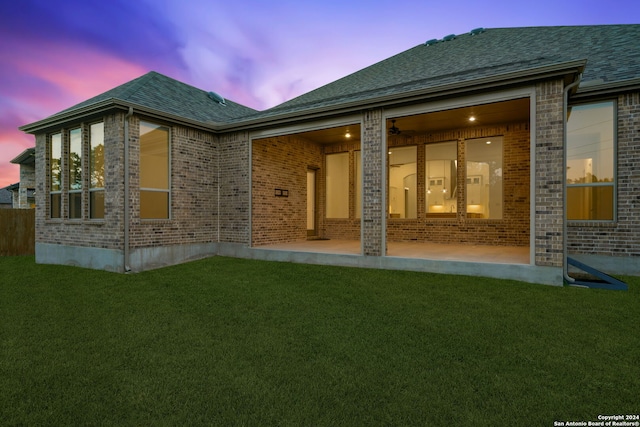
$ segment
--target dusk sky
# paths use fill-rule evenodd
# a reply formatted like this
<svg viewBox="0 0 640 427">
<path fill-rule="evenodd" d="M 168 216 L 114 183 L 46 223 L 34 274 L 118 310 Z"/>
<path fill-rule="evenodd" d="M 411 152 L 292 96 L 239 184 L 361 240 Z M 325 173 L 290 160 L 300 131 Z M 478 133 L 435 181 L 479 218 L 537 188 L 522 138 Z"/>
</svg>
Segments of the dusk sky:
<svg viewBox="0 0 640 427">
<path fill-rule="evenodd" d="M 640 24 L 640 2 L 636 0 L 598 1 L 592 0 L 484 1 L 324 0 L 320 2 L 293 0 L 243 0 L 229 1 L 207 0 L 32 0 L 4 1 L 0 2 L 0 188 L 19 181 L 19 167 L 8 162 L 36 142 L 34 137 L 19 131 L 17 127 L 39 120 L 153 70 L 207 91 L 212 90 L 231 100 L 259 110 L 271 107 L 431 39 L 466 32 L 478 27 L 486 28 L 561 25 Z"/>
</svg>

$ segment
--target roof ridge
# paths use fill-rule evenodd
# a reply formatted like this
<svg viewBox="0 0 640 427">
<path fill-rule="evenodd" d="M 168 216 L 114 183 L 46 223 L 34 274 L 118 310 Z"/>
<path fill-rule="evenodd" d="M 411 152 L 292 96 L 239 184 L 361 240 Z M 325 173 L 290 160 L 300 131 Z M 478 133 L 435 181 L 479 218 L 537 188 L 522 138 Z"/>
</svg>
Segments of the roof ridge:
<svg viewBox="0 0 640 427">
<path fill-rule="evenodd" d="M 121 96 L 112 98 L 120 99 L 124 101 L 127 101 L 129 97 L 133 96 L 145 86 L 150 82 L 147 81 L 152 81 L 158 73 L 152 70 L 133 80 L 129 82 L 131 84 L 123 92 Z M 124 84 L 127 85 L 127 83 Z"/>
</svg>

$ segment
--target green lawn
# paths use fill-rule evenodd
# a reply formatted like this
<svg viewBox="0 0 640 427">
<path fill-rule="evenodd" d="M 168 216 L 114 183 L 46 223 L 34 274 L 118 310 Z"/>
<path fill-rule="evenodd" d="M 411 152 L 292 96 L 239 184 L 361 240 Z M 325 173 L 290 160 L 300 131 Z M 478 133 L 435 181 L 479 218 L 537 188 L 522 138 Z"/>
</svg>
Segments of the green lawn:
<svg viewBox="0 0 640 427">
<path fill-rule="evenodd" d="M 36 265 L 32 257 L 0 257 L 0 425 L 245 425 L 340 426 L 375 425 L 492 426 L 513 425 L 552 426 L 554 421 L 596 420 L 599 414 L 638 414 L 640 403 L 640 278 L 626 278 L 629 292 L 532 285 L 512 281 L 431 274 L 264 262 L 218 257 L 144 273 L 125 275 L 68 267 Z"/>
</svg>

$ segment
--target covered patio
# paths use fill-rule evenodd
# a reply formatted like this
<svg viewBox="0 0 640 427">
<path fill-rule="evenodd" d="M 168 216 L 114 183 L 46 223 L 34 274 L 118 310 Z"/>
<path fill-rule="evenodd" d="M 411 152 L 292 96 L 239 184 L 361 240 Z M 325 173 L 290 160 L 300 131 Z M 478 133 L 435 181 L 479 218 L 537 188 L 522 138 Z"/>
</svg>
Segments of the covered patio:
<svg viewBox="0 0 640 427">
<path fill-rule="evenodd" d="M 513 264 L 521 264 L 525 265 L 530 263 L 530 247 L 516 246 L 500 246 L 457 244 L 406 242 L 387 242 L 387 258 L 402 258 L 445 261 L 454 261 L 480 263 Z M 361 255 L 361 241 L 333 239 L 317 239 L 304 241 L 257 246 L 256 249 L 279 251 L 342 255 Z"/>
</svg>

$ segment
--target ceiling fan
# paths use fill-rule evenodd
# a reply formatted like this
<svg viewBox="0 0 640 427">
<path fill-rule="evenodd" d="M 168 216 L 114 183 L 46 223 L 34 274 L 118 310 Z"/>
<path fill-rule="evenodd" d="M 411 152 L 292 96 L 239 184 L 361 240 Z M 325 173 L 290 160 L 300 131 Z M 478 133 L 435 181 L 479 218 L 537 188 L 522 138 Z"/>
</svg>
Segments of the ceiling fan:
<svg viewBox="0 0 640 427">
<path fill-rule="evenodd" d="M 391 120 L 392 124 L 392 126 L 393 127 L 389 128 L 389 134 L 392 135 L 399 135 L 401 132 L 401 130 L 397 127 L 395 125 L 396 120 L 394 119 Z"/>
</svg>

